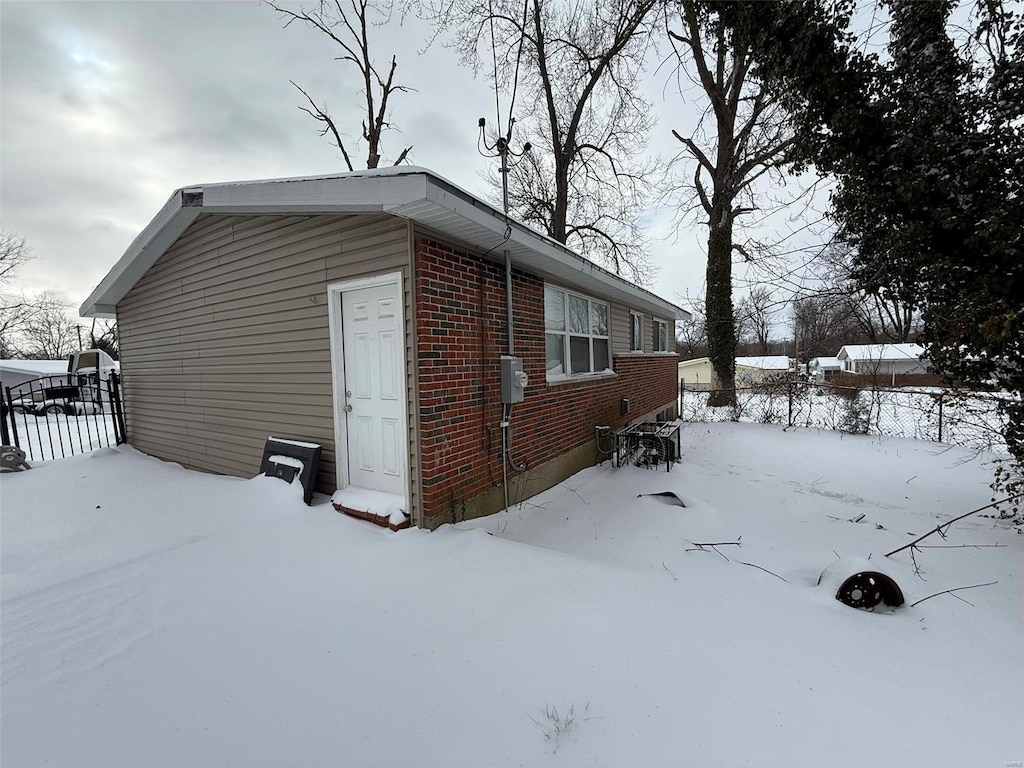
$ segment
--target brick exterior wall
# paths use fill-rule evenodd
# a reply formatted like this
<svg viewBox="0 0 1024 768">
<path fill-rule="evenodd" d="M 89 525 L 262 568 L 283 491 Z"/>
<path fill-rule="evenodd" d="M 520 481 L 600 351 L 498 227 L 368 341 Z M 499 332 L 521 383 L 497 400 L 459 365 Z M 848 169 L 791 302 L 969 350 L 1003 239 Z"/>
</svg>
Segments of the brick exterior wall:
<svg viewBox="0 0 1024 768">
<path fill-rule="evenodd" d="M 501 438 L 500 356 L 507 353 L 507 333 L 504 266 L 430 239 L 417 238 L 415 245 L 417 360 L 420 397 L 419 411 L 424 522 L 431 527 L 457 517 L 467 502 L 493 489 L 502 481 Z M 518 271 L 513 272 L 515 353 L 523 359 L 529 382 L 523 402 L 515 405 L 511 419 L 514 459 L 535 468 L 569 451 L 595 443 L 594 429 L 598 424 L 615 427 L 653 412 L 676 407 L 677 355 L 622 355 L 612 358 L 616 376 L 547 385 L 544 325 L 544 283 L 540 278 Z M 620 415 L 620 399 L 630 399 L 629 415 Z"/>
</svg>

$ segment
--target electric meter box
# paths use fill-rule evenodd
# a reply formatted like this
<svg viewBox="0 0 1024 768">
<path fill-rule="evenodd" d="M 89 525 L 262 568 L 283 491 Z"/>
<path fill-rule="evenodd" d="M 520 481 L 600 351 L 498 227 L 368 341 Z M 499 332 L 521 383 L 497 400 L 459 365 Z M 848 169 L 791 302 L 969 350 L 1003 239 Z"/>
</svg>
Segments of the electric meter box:
<svg viewBox="0 0 1024 768">
<path fill-rule="evenodd" d="M 522 358 L 504 355 L 500 358 L 501 372 L 501 386 L 502 404 L 512 404 L 524 401 L 525 389 L 528 383 L 527 375 L 523 370 L 523 363 Z"/>
</svg>

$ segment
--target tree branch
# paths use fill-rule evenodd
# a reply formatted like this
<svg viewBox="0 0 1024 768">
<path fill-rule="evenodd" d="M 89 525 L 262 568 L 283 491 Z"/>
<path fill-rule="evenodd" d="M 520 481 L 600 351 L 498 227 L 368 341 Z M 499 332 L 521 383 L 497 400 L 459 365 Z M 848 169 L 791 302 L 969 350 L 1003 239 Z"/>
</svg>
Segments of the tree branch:
<svg viewBox="0 0 1024 768">
<path fill-rule="evenodd" d="M 933 534 L 938 533 L 944 536 L 945 532 L 943 529 L 947 529 L 953 523 L 982 511 L 986 510 L 1019 498 L 1024 498 L 1024 493 L 1018 493 L 978 508 L 954 518 L 939 525 L 930 531 L 911 542 L 886 554 L 885 557 L 889 557 L 906 549 L 913 547 L 921 541 Z"/>
<path fill-rule="evenodd" d="M 312 108 L 299 107 L 299 109 L 305 112 L 324 125 L 320 132 L 321 137 L 325 135 L 329 132 L 333 135 L 335 142 L 342 154 L 349 172 L 354 170 L 351 160 L 340 134 L 332 118 L 316 104 L 306 91 L 293 81 L 289 81 L 295 87 L 305 96 Z"/>
<path fill-rule="evenodd" d="M 981 584 L 967 586 L 946 590 L 930 595 L 911 604 L 910 607 L 914 607 L 934 597 L 946 594 L 952 594 L 956 592 L 971 589 L 994 585 L 998 583 L 998 581 L 994 581 Z"/>
</svg>

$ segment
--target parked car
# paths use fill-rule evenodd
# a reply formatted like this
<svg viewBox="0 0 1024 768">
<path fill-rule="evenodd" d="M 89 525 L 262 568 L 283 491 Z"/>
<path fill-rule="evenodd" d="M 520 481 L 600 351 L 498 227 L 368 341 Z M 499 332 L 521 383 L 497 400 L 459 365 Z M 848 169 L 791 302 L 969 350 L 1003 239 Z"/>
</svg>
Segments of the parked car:
<svg viewBox="0 0 1024 768">
<path fill-rule="evenodd" d="M 69 416 L 91 415 L 103 412 L 102 392 L 97 392 L 95 383 L 81 382 L 74 385 L 63 385 L 45 388 L 31 395 L 12 402 L 11 409 L 15 414 L 27 414 L 39 417 L 61 414 Z"/>
</svg>

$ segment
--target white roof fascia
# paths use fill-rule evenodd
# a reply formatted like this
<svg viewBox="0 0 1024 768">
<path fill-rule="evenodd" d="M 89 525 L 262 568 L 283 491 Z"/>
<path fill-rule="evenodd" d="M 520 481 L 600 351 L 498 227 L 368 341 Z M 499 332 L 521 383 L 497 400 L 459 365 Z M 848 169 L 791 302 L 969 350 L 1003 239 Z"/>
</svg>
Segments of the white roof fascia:
<svg viewBox="0 0 1024 768">
<path fill-rule="evenodd" d="M 358 176 L 358 184 L 347 178 L 332 177 L 264 182 L 208 185 L 194 188 L 203 192 L 203 211 L 210 213 L 271 213 L 390 212 L 395 208 L 425 197 L 427 185 L 425 172 Z"/>
<path fill-rule="evenodd" d="M 514 263 L 527 266 L 527 271 L 569 282 L 569 287 L 576 285 L 625 304 L 646 309 L 654 315 L 668 319 L 687 321 L 691 319 L 690 313 L 641 288 L 621 279 L 592 262 L 577 255 L 561 244 L 527 227 L 514 219 L 508 219 L 511 232 L 508 244 Z M 503 236 L 506 224 L 504 215 L 485 202 L 481 201 L 442 179 L 434 177 L 428 187 L 427 198 L 438 205 Z M 524 250 L 540 254 L 548 260 L 548 267 L 531 264 L 524 258 Z M 496 248 L 494 252 L 500 256 L 500 250 Z"/>
<path fill-rule="evenodd" d="M 116 304 L 100 303 L 100 299 L 110 292 L 122 298 L 199 215 L 200 208 L 182 206 L 183 190 L 176 190 L 154 218 L 131 243 L 125 253 L 80 307 L 79 314 L 84 317 L 116 318 Z"/>
<path fill-rule="evenodd" d="M 81 307 L 81 316 L 114 317 L 117 303 L 201 213 L 273 214 L 278 213 L 385 212 L 432 226 L 432 216 L 454 216 L 470 225 L 475 236 L 496 235 L 495 245 L 500 243 L 505 231 L 505 216 L 494 207 L 424 168 L 403 167 L 376 171 L 314 177 L 196 185 L 177 190 Z M 576 254 L 559 243 L 510 218 L 511 235 L 507 244 L 513 263 L 538 276 L 554 279 L 667 319 L 690 320 L 690 313 L 646 290 L 629 283 Z M 502 253 L 496 248 L 495 259 Z"/>
</svg>

